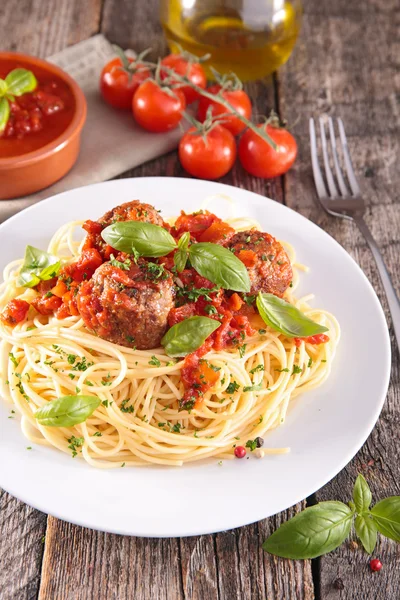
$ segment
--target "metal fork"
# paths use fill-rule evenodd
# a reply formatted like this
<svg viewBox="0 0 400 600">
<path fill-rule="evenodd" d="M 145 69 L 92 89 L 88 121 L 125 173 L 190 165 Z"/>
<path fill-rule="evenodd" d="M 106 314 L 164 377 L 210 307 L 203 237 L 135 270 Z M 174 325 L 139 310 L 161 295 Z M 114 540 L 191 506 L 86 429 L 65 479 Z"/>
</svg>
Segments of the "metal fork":
<svg viewBox="0 0 400 600">
<path fill-rule="evenodd" d="M 340 140 L 336 141 L 333 119 L 329 118 L 328 123 L 331 153 L 336 177 L 336 181 L 331 169 L 328 154 L 328 142 L 325 133 L 324 119 L 319 119 L 323 160 L 328 191 L 322 176 L 318 160 L 317 142 L 314 118 L 310 118 L 310 134 L 312 166 L 316 190 L 322 207 L 331 215 L 353 220 L 363 234 L 373 254 L 387 297 L 398 347 L 400 351 L 400 303 L 389 274 L 377 245 L 371 233 L 364 220 L 365 205 L 355 175 L 349 151 L 343 123 L 341 119 L 337 119 Z M 340 166 L 337 149 L 340 143 L 344 162 L 346 175 L 351 192 L 347 188 Z"/>
</svg>

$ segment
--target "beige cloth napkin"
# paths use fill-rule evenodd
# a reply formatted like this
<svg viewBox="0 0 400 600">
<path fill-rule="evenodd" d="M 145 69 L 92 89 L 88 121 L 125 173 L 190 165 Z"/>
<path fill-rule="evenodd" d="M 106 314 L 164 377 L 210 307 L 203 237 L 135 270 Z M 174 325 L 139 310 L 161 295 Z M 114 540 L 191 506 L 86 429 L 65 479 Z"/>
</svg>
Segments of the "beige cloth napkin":
<svg viewBox="0 0 400 600">
<path fill-rule="evenodd" d="M 121 111 L 114 109 L 103 101 L 99 92 L 99 78 L 102 67 L 115 54 L 111 45 L 103 35 L 99 34 L 68 48 L 46 59 L 56 64 L 71 75 L 78 83 L 85 94 L 88 107 L 87 120 L 82 133 L 82 146 L 77 162 L 69 173 L 62 179 L 46 189 L 22 199 L 6 200 L 0 201 L 0 222 L 24 208 L 40 200 L 69 189 L 110 179 L 136 166 L 176 148 L 182 133 L 179 128 L 166 134 L 153 134 L 145 131 L 136 125 L 130 111 Z"/>
</svg>

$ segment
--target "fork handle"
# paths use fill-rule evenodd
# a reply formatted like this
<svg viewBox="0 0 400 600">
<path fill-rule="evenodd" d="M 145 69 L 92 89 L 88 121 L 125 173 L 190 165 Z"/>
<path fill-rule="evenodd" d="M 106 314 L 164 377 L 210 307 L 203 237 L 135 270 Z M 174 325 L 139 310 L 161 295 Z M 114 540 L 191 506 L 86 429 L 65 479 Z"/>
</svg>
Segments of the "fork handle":
<svg viewBox="0 0 400 600">
<path fill-rule="evenodd" d="M 381 279 L 386 295 L 392 319 L 393 326 L 397 342 L 398 348 L 400 351 L 400 303 L 395 291 L 394 287 L 387 269 L 377 245 L 369 229 L 362 216 L 356 215 L 354 219 L 365 238 L 371 250 L 377 265 Z"/>
</svg>

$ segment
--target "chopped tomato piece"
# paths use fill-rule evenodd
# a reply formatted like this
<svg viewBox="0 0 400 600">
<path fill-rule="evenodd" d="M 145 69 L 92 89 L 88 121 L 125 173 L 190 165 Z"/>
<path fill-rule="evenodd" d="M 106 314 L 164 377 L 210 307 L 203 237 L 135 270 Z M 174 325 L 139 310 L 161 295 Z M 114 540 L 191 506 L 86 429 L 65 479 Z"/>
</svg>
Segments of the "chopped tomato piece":
<svg viewBox="0 0 400 600">
<path fill-rule="evenodd" d="M 196 307 L 195 303 L 188 303 L 176 308 L 171 309 L 168 315 L 168 323 L 170 327 L 196 314 Z"/>
<path fill-rule="evenodd" d="M 239 311 L 243 305 L 245 303 L 244 302 L 240 296 L 235 292 L 232 295 L 228 300 L 228 305 L 231 311 Z"/>
<path fill-rule="evenodd" d="M 40 294 L 44 294 L 50 291 L 55 284 L 56 284 L 57 278 L 52 278 L 52 279 L 44 281 L 40 281 L 36 287 L 36 288 Z"/>
<path fill-rule="evenodd" d="M 257 255 L 254 251 L 250 250 L 240 250 L 237 254 L 236 256 L 242 261 L 245 266 L 249 268 L 254 267 L 257 261 Z"/>
<path fill-rule="evenodd" d="M 197 351 L 187 356 L 183 367 L 181 371 L 182 379 L 186 391 L 180 403 L 181 409 L 189 410 L 201 401 L 203 394 L 213 386 L 219 378 L 218 372 L 213 370 L 207 361 L 202 358 L 213 346 L 212 340 L 208 339 Z"/>
<path fill-rule="evenodd" d="M 99 252 L 96 248 L 87 248 L 83 250 L 77 262 L 67 265 L 62 271 L 62 275 L 70 277 L 75 281 L 80 282 L 90 279 L 95 271 L 103 262 L 103 260 Z"/>
<path fill-rule="evenodd" d="M 317 345 L 328 342 L 330 338 L 325 334 L 320 333 L 322 334 L 316 334 L 316 335 L 303 338 L 294 338 L 295 344 L 298 348 L 299 347 L 302 341 L 303 341 L 310 344 Z"/>
<path fill-rule="evenodd" d="M 176 221 L 174 235 L 179 238 L 184 232 L 189 232 L 197 239 L 199 235 L 211 226 L 215 222 L 219 222 L 220 220 L 217 216 L 207 211 L 200 211 L 202 212 L 187 215 L 183 210 Z"/>
<path fill-rule="evenodd" d="M 226 223 L 222 221 L 214 221 L 205 231 L 200 234 L 197 238 L 199 242 L 206 242 L 217 243 L 227 239 L 235 233 L 235 230 Z"/>
<path fill-rule="evenodd" d="M 51 289 L 51 293 L 56 296 L 61 297 L 68 291 L 67 285 L 61 280 L 58 280 L 57 284 L 53 287 Z"/>
<path fill-rule="evenodd" d="M 47 297 L 47 295 L 33 299 L 31 303 L 34 308 L 42 315 L 48 315 L 53 314 L 56 309 L 60 307 L 62 303 L 62 299 L 54 295 Z"/>
<path fill-rule="evenodd" d="M 83 224 L 82 227 L 84 230 L 91 234 L 100 234 L 104 226 L 99 223 L 100 222 L 90 220 L 86 220 Z"/>
<path fill-rule="evenodd" d="M 29 309 L 29 303 L 23 300 L 18 299 L 14 299 L 9 301 L 5 309 L 0 316 L 1 321 L 6 325 L 10 326 L 14 326 L 19 323 L 25 320 L 27 313 Z"/>
</svg>

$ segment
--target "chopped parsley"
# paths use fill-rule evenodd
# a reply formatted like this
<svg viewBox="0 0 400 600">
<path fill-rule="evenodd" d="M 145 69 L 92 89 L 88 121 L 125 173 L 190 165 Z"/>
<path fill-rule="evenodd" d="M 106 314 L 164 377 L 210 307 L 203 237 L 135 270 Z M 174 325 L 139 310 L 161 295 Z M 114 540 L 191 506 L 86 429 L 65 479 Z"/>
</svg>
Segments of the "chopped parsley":
<svg viewBox="0 0 400 600">
<path fill-rule="evenodd" d="M 256 295 L 248 294 L 243 294 L 243 299 L 247 305 L 248 304 L 249 306 L 253 305 L 256 298 Z"/>
<path fill-rule="evenodd" d="M 173 425 L 171 429 L 171 432 L 178 433 L 180 433 L 182 426 L 180 423 L 177 423 Z"/>
<path fill-rule="evenodd" d="M 76 450 L 82 446 L 84 442 L 84 438 L 82 437 L 76 438 L 78 437 L 72 436 L 66 440 L 69 442 L 68 448 L 72 451 L 72 456 L 73 458 L 77 456 L 78 452 L 78 450 Z"/>
<path fill-rule="evenodd" d="M 289 368 L 284 368 L 282 369 L 275 369 L 275 371 L 280 372 L 288 372 L 290 371 Z"/>
<path fill-rule="evenodd" d="M 212 299 L 209 294 L 219 291 L 220 287 L 216 286 L 212 288 L 193 288 L 191 289 L 187 286 L 177 287 L 177 296 L 182 298 L 188 301 L 195 302 L 201 297 L 202 297 L 207 301 L 211 303 Z"/>
<path fill-rule="evenodd" d="M 267 332 L 267 330 L 265 329 L 259 329 L 258 332 L 260 335 L 266 334 Z"/>
<path fill-rule="evenodd" d="M 9 357 L 15 367 L 18 367 L 19 363 L 19 362 L 15 357 L 12 352 L 9 352 Z"/>
<path fill-rule="evenodd" d="M 115 258 L 113 254 L 111 254 L 110 259 L 110 264 L 115 267 L 117 267 L 123 270 L 129 270 L 131 266 L 131 261 L 128 257 L 124 262 L 119 261 Z"/>
<path fill-rule="evenodd" d="M 161 363 L 159 359 L 154 355 L 152 355 L 151 360 L 147 363 L 150 365 L 157 367 L 161 367 Z"/>
<path fill-rule="evenodd" d="M 292 375 L 302 373 L 302 369 L 303 370 L 299 365 L 293 365 L 293 368 Z"/>
<path fill-rule="evenodd" d="M 77 358 L 77 356 L 72 354 L 68 354 L 67 359 L 68 363 L 72 365 L 74 364 Z"/>
<path fill-rule="evenodd" d="M 264 371 L 265 371 L 265 369 L 264 365 L 260 364 L 257 365 L 257 366 L 250 370 L 250 374 L 253 374 L 257 372 Z"/>
<path fill-rule="evenodd" d="M 254 384 L 250 386 L 246 386 L 243 388 L 243 392 L 248 392 L 259 391 L 263 389 L 262 383 L 258 383 L 260 384 Z"/>
<path fill-rule="evenodd" d="M 102 435 L 103 434 L 99 431 L 96 431 L 93 435 L 93 437 L 101 437 Z"/>
<path fill-rule="evenodd" d="M 125 467 L 126 463 L 124 461 L 121 465 L 121 468 Z"/>
<path fill-rule="evenodd" d="M 311 357 L 310 356 L 307 366 L 309 368 L 311 368 L 313 361 Z"/>
<path fill-rule="evenodd" d="M 247 344 L 243 344 L 238 348 L 239 352 L 240 358 L 243 358 L 245 354 L 246 350 Z"/>
<path fill-rule="evenodd" d="M 120 407 L 121 412 L 126 413 L 134 413 L 134 407 L 133 405 L 127 406 L 127 404 L 130 400 L 130 398 L 126 398 L 128 399 L 123 400 Z"/>
<path fill-rule="evenodd" d="M 217 314 L 218 312 L 215 306 L 213 305 L 207 305 L 204 309 L 205 312 L 209 315 L 213 314 Z"/>
<path fill-rule="evenodd" d="M 225 391 L 227 392 L 225 393 L 232 394 L 236 392 L 236 391 L 240 389 L 240 385 L 235 381 L 231 381 L 233 382 L 230 382 Z"/>
<path fill-rule="evenodd" d="M 95 363 L 91 362 L 87 362 L 86 359 L 86 357 L 82 357 L 81 361 L 78 361 L 72 368 L 73 370 L 78 371 L 83 371 L 88 370 L 86 369 L 94 364 Z"/>
<path fill-rule="evenodd" d="M 147 269 L 149 276 L 150 279 L 159 279 L 163 280 L 167 279 L 169 275 L 166 272 L 163 264 L 160 264 L 152 262 L 148 262 L 147 265 Z"/>
<path fill-rule="evenodd" d="M 252 452 L 257 449 L 257 443 L 256 439 L 252 440 L 248 440 L 245 445 L 245 447 L 250 449 L 251 453 Z"/>
</svg>

